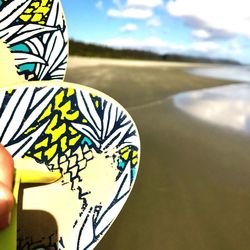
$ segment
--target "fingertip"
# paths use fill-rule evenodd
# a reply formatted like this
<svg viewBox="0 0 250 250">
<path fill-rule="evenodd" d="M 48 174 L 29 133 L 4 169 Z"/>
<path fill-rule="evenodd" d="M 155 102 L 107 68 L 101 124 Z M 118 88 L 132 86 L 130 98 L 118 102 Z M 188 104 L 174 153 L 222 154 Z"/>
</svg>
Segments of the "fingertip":
<svg viewBox="0 0 250 250">
<path fill-rule="evenodd" d="M 12 157 L 8 151 L 0 144 L 0 182 L 5 184 L 9 189 L 12 189 L 13 182 L 14 168 L 14 162 Z"/>
<path fill-rule="evenodd" d="M 0 164 L 2 165 L 6 165 L 11 168 L 13 168 L 14 164 L 14 161 L 11 155 L 5 147 L 0 144 Z"/>
</svg>

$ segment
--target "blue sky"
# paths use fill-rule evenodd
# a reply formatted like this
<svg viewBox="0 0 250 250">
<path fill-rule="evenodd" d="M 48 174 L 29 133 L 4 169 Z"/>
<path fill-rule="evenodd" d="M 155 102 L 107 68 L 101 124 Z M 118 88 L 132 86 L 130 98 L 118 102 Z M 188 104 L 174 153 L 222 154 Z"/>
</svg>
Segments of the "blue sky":
<svg viewBox="0 0 250 250">
<path fill-rule="evenodd" d="M 224 58 L 237 60 L 246 63 L 250 64 L 250 0 L 141 0 L 108 0 L 104 1 L 100 0 L 62 0 L 68 25 L 70 38 L 81 41 L 111 46 L 111 47 L 145 49 L 155 51 L 161 53 L 175 53 L 210 57 L 215 58 Z"/>
</svg>

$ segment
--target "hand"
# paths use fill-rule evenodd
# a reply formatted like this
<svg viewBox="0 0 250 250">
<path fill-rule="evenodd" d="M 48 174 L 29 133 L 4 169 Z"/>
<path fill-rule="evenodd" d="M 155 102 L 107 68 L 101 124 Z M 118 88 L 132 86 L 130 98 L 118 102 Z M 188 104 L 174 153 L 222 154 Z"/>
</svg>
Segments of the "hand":
<svg viewBox="0 0 250 250">
<path fill-rule="evenodd" d="M 0 144 L 0 230 L 5 228 L 10 224 L 11 210 L 14 204 L 14 198 L 12 192 L 13 181 L 14 165 L 13 160 L 11 156 L 5 148 Z"/>
</svg>

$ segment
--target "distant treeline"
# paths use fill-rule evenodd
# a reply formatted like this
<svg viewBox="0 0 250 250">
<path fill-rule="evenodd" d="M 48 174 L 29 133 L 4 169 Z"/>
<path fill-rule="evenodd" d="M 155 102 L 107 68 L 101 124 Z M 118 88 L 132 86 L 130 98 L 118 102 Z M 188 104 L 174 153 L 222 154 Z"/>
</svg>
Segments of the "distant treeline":
<svg viewBox="0 0 250 250">
<path fill-rule="evenodd" d="M 122 49 L 116 49 L 104 46 L 93 44 L 91 44 L 70 40 L 69 49 L 70 47 L 69 51 L 71 55 L 76 55 L 90 57 L 101 57 L 108 58 L 133 59 L 154 60 L 162 60 L 162 58 L 159 54 L 152 52 L 138 50 Z"/>
<path fill-rule="evenodd" d="M 172 54 L 164 54 L 166 55 L 162 55 L 162 60 L 167 61 L 187 62 L 191 62 L 206 63 L 210 63 L 231 64 L 235 64 L 239 65 L 240 63 L 236 61 L 225 59 L 214 59 L 202 57 L 195 57 L 182 55 Z"/>
<path fill-rule="evenodd" d="M 109 47 L 100 45 L 92 44 L 70 40 L 69 45 L 69 51 L 70 55 L 75 55 L 87 57 L 113 58 L 120 59 L 131 59 L 146 60 L 165 61 L 188 62 L 216 63 L 231 64 L 239 64 L 238 62 L 229 60 L 219 59 L 213 59 L 198 57 L 187 56 L 183 55 L 171 54 L 166 54 L 162 55 L 154 52 L 140 50 L 130 49 L 116 49 Z"/>
</svg>

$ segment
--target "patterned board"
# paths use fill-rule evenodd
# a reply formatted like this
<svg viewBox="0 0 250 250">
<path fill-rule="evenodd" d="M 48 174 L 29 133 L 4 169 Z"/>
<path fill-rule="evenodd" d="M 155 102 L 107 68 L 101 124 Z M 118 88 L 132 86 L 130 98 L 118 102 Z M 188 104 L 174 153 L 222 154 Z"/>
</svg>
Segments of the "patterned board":
<svg viewBox="0 0 250 250">
<path fill-rule="evenodd" d="M 140 144 L 138 132 L 132 119 L 123 107 L 106 95 L 93 89 L 74 84 L 54 82 L 52 87 L 50 82 L 44 83 L 32 82 L 32 85 L 25 85 L 0 90 L 0 141 L 14 157 L 16 168 L 45 169 L 51 171 L 60 171 L 64 177 L 53 184 L 24 187 L 18 228 L 18 249 L 23 250 L 61 249 L 74 250 L 93 249 L 108 229 L 120 211 L 129 195 L 137 174 L 140 154 Z"/>
<path fill-rule="evenodd" d="M 65 22 L 63 15 L 63 10 L 59 0 L 0 0 L 0 43 L 5 43 L 13 54 L 17 73 L 27 80 L 59 80 L 64 78 L 67 61 L 68 51 L 68 41 Z"/>
</svg>

